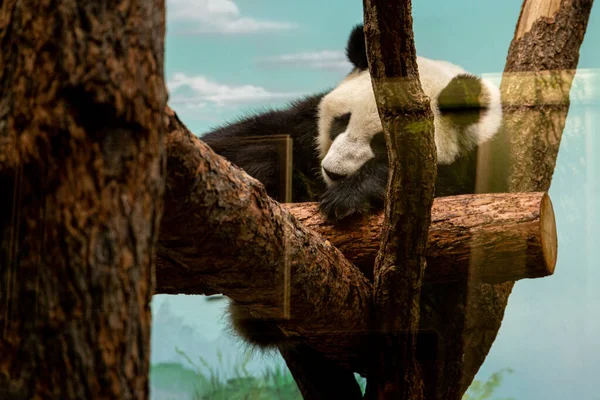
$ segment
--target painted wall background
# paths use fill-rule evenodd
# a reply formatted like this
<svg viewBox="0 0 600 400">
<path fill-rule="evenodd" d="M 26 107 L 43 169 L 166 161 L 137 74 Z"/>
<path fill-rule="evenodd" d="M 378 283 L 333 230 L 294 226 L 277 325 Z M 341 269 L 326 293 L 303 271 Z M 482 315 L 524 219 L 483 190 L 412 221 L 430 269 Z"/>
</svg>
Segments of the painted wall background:
<svg viewBox="0 0 600 400">
<path fill-rule="evenodd" d="M 550 192 L 557 219 L 559 239 L 559 259 L 555 275 L 548 278 L 517 282 L 511 296 L 500 332 L 476 379 L 484 380 L 499 370 L 510 367 L 514 373 L 506 374 L 494 396 L 529 400 L 600 399 L 595 379 L 600 371 L 600 228 L 600 138 L 600 51 L 600 12 L 596 6 L 592 11 L 572 95 L 572 103 Z M 170 93 L 170 104 L 187 126 L 198 135 L 249 112 L 282 105 L 299 96 L 332 87 L 350 70 L 343 56 L 346 40 L 352 26 L 362 21 L 362 2 L 342 0 L 330 0 L 327 6 L 315 0 L 296 2 L 269 0 L 167 0 L 166 76 Z M 152 365 L 151 387 L 153 399 L 188 398 L 199 378 L 191 372 L 194 363 L 204 373 L 215 367 L 228 377 L 245 356 L 243 345 L 224 332 L 223 301 L 208 301 L 202 296 L 178 296 L 158 295 L 153 298 Z M 520 9 L 521 1 L 459 0 L 426 0 L 413 3 L 414 26 L 417 51 L 424 56 L 452 61 L 475 73 L 499 79 Z M 267 367 L 283 365 L 279 357 L 256 355 L 247 363 L 248 374 L 261 375 Z"/>
</svg>

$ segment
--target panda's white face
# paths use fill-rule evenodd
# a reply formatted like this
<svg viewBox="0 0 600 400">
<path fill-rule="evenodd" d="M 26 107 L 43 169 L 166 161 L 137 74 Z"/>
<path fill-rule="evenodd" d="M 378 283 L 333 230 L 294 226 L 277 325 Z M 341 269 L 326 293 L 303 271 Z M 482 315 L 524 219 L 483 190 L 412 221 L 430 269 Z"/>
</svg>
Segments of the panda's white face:
<svg viewBox="0 0 600 400">
<path fill-rule="evenodd" d="M 382 128 L 373 91 L 371 80 L 367 70 L 351 72 L 334 90 L 324 96 L 319 106 L 317 145 L 321 159 L 321 170 L 323 178 L 328 185 L 356 173 L 366 163 L 375 157 L 372 145 L 373 138 L 382 132 Z M 502 120 L 499 90 L 491 83 L 480 78 L 469 77 L 476 85 L 478 102 L 485 106 L 476 117 L 469 120 L 455 112 L 440 111 L 440 96 L 445 96 L 448 101 L 449 94 L 440 95 L 447 90 L 454 77 L 468 76 L 467 72 L 460 67 L 444 61 L 432 60 L 422 57 L 417 57 L 421 84 L 425 93 L 430 99 L 433 113 L 438 160 L 439 164 L 450 164 L 460 155 L 492 137 L 499 130 Z"/>
<path fill-rule="evenodd" d="M 367 71 L 352 73 L 336 88 L 325 96 L 319 106 L 319 116 L 318 121 L 319 133 L 317 141 L 321 159 L 322 175 L 327 183 L 331 184 L 330 176 L 345 176 L 353 174 L 370 159 L 375 156 L 370 145 L 373 138 L 382 128 L 372 87 L 370 77 Z"/>
</svg>

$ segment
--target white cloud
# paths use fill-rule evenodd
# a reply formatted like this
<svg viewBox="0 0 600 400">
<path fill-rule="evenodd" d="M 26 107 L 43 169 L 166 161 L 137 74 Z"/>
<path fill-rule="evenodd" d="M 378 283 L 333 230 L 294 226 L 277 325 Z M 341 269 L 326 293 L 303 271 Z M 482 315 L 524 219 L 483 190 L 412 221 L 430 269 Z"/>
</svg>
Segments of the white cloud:
<svg viewBox="0 0 600 400">
<path fill-rule="evenodd" d="M 302 93 L 292 92 L 272 92 L 260 86 L 252 85 L 229 85 L 213 81 L 202 75 L 193 76 L 189 76 L 183 73 L 176 73 L 171 80 L 167 81 L 167 86 L 172 97 L 169 103 L 176 104 L 184 104 L 189 108 L 193 108 L 203 107 L 209 103 L 219 106 L 241 104 L 245 104 L 261 102 L 284 99 L 291 99 L 302 95 Z M 184 92 L 187 94 L 180 94 Z"/>
<path fill-rule="evenodd" d="M 177 29 L 176 34 L 204 34 L 208 33 L 235 34 L 253 33 L 263 31 L 274 31 L 287 30 L 295 28 L 296 24 L 286 22 L 267 20 L 260 20 L 246 16 L 242 16 L 238 7 L 234 1 L 230 0 L 168 0 L 167 9 L 167 17 L 173 21 L 194 23 L 191 29 L 188 24 L 182 28 Z"/>
<path fill-rule="evenodd" d="M 323 51 L 295 53 L 263 58 L 264 59 L 259 60 L 259 64 L 268 67 L 288 66 L 330 70 L 340 70 L 349 71 L 352 67 L 351 63 L 346 58 L 345 53 L 341 51 L 323 50 Z"/>
</svg>

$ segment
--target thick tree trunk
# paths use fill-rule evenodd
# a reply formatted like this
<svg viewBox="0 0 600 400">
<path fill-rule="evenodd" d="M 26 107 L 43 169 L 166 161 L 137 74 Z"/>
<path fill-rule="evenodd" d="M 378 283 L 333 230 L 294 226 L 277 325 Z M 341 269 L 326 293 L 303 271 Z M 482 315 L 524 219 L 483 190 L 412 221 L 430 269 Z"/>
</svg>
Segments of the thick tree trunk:
<svg viewBox="0 0 600 400">
<path fill-rule="evenodd" d="M 416 352 L 420 315 L 420 300 L 422 283 L 426 262 L 426 249 L 436 174 L 436 151 L 434 137 L 433 116 L 428 98 L 424 95 L 419 79 L 412 26 L 411 1 L 392 2 L 385 0 L 363 0 L 364 14 L 364 28 L 371 78 L 385 137 L 389 160 L 389 176 L 380 251 L 374 270 L 373 323 L 372 344 L 374 348 L 369 361 L 367 398 L 423 399 L 423 382 Z"/>
<path fill-rule="evenodd" d="M 519 194 L 491 194 L 469 195 L 436 198 L 433 203 L 427 250 L 427 266 L 423 279 L 428 284 L 469 280 L 496 283 L 531 278 L 539 278 L 553 274 L 557 257 L 557 238 L 555 218 L 551 202 L 546 193 L 523 193 Z M 365 275 L 372 277 L 374 261 L 379 249 L 383 219 L 383 215 L 376 215 L 347 227 L 336 226 L 326 222 L 318 211 L 318 205 L 314 203 L 284 204 L 305 226 L 322 235 L 341 251 L 348 260 L 361 269 Z"/>
<path fill-rule="evenodd" d="M 154 244 L 157 239 L 165 172 L 162 116 L 166 101 L 163 72 L 164 1 L 99 2 L 55 1 L 42 2 L 9 0 L 0 3 L 0 88 L 0 312 L 0 399 L 147 399 L 150 353 L 150 302 L 153 291 Z"/>
<path fill-rule="evenodd" d="M 526 0 L 523 4 L 507 58 L 501 86 L 505 116 L 505 129 L 485 146 L 480 165 L 479 187 L 481 191 L 509 191 L 513 192 L 546 191 L 550 186 L 559 147 L 570 104 L 569 95 L 579 58 L 579 49 L 583 41 L 593 0 Z"/>
</svg>

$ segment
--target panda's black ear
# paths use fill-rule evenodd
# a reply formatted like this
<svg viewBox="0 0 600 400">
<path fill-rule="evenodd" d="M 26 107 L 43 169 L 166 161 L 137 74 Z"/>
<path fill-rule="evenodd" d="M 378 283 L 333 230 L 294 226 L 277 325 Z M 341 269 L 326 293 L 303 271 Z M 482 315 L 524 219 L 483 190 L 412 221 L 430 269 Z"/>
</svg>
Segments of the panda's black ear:
<svg viewBox="0 0 600 400">
<path fill-rule="evenodd" d="M 453 78 L 438 96 L 437 101 L 440 112 L 443 116 L 451 118 L 456 123 L 462 125 L 469 125 L 477 122 L 480 117 L 480 113 L 488 108 L 489 104 L 481 79 L 475 76 L 468 74 L 459 74 Z"/>
<path fill-rule="evenodd" d="M 438 104 L 440 109 L 450 111 L 454 109 L 475 108 L 485 108 L 487 105 L 481 103 L 481 97 L 483 89 L 481 79 L 476 76 L 465 73 L 463 74 L 459 74 L 452 78 L 445 88 L 440 93 L 438 97 Z"/>
<path fill-rule="evenodd" d="M 356 68 L 360 70 L 364 70 L 368 69 L 368 64 L 364 34 L 363 23 L 354 27 L 350 33 L 346 48 L 346 55 L 348 59 L 354 66 Z"/>
</svg>

